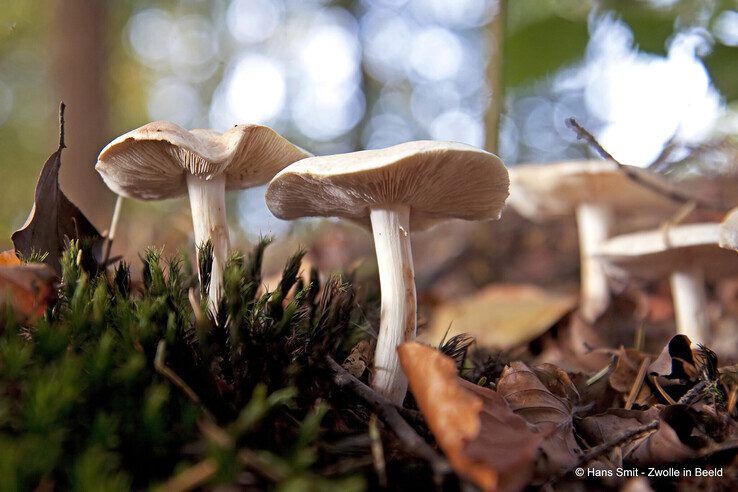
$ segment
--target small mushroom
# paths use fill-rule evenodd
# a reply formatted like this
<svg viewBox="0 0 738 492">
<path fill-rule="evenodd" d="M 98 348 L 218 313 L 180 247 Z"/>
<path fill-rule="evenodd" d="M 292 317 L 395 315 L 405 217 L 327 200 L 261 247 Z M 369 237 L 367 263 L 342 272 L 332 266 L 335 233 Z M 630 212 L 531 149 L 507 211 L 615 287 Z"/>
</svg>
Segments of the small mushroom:
<svg viewBox="0 0 738 492">
<path fill-rule="evenodd" d="M 721 247 L 738 251 L 738 208 L 734 208 L 728 213 L 720 225 L 720 236 L 719 243 Z"/>
<path fill-rule="evenodd" d="M 282 170 L 270 183 L 266 195 L 268 207 L 278 218 L 291 219 L 310 216 L 341 217 L 371 228 L 374 237 L 381 288 L 381 318 L 374 363 L 373 388 L 393 402 L 401 405 L 407 389 L 407 381 L 400 368 L 396 348 L 402 343 L 415 337 L 417 323 L 415 282 L 409 231 L 425 229 L 441 221 L 452 218 L 471 220 L 498 219 L 508 193 L 509 181 L 507 171 L 498 157 L 479 149 L 459 143 L 424 141 L 414 141 L 383 149 L 304 159 Z"/>
<path fill-rule="evenodd" d="M 650 213 L 674 211 L 679 206 L 666 197 L 632 180 L 613 163 L 601 161 L 575 161 L 541 165 L 521 165 L 510 168 L 511 183 L 509 203 L 523 216 L 533 221 L 568 215 L 576 215 L 579 239 L 581 272 L 581 314 L 589 321 L 593 321 L 607 309 L 610 301 L 610 294 L 606 276 L 600 264 L 592 259 L 592 255 L 600 243 L 609 237 L 613 222 L 614 213 L 627 211 L 635 213 L 647 208 Z M 630 168 L 641 175 L 642 179 L 660 183 L 661 188 L 670 186 L 656 175 L 637 168 Z"/>
<path fill-rule="evenodd" d="M 193 222 L 195 244 L 199 247 L 210 240 L 213 247 L 213 262 L 208 296 L 214 313 L 221 295 L 222 285 L 222 271 L 229 252 L 229 235 L 226 217 L 225 192 L 266 184 L 280 169 L 310 154 L 292 144 L 268 127 L 257 125 L 238 125 L 221 134 L 211 130 L 199 129 L 188 131 L 173 123 L 158 121 L 144 125 L 113 140 L 100 152 L 96 168 L 109 188 L 119 195 L 144 200 L 159 200 L 188 194 Z"/>
<path fill-rule="evenodd" d="M 738 274 L 738 260 L 734 252 L 719 247 L 720 223 L 697 223 L 616 236 L 601 244 L 595 255 L 614 275 L 622 274 L 646 280 L 657 280 L 668 275 L 670 279 L 678 333 L 686 335 L 695 343 L 707 343 L 709 335 L 709 320 L 707 314 L 707 300 L 705 281 Z"/>
</svg>

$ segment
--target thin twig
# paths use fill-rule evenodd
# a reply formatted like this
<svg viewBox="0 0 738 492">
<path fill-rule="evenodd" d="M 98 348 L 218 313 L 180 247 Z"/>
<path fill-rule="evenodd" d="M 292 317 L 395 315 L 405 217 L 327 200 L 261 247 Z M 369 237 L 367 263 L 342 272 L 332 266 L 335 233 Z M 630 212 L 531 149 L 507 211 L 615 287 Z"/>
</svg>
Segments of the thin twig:
<svg viewBox="0 0 738 492">
<path fill-rule="evenodd" d="M 639 368 L 635 381 L 634 381 L 626 401 L 624 408 L 628 410 L 631 409 L 643 385 L 647 370 L 651 360 L 649 357 L 645 357 L 642 361 Z"/>
<path fill-rule="evenodd" d="M 705 381 L 700 381 L 696 384 L 681 397 L 677 402 L 679 404 L 690 405 L 700 394 L 704 389 L 707 384 Z"/>
<path fill-rule="evenodd" d="M 657 377 L 655 375 L 651 375 L 649 378 L 654 387 L 655 387 L 661 396 L 670 404 L 676 404 L 676 402 L 663 388 L 658 381 Z"/>
<path fill-rule="evenodd" d="M 597 140 L 592 133 L 585 128 L 574 118 L 567 118 L 566 125 L 576 133 L 578 138 L 586 142 L 600 154 L 603 158 L 616 164 L 619 170 L 625 174 L 628 178 L 640 185 L 663 196 L 672 201 L 679 203 L 686 203 L 693 202 L 701 208 L 713 210 L 718 208 L 711 204 L 696 198 L 673 187 L 664 182 L 659 182 L 654 179 L 647 179 L 645 174 L 638 169 L 624 164 L 620 162 L 605 149 Z"/>
<path fill-rule="evenodd" d="M 590 449 L 579 458 L 576 463 L 572 465 L 551 479 L 548 483 L 554 483 L 565 477 L 576 469 L 581 467 L 601 455 L 618 446 L 620 446 L 637 438 L 642 434 L 651 432 L 659 428 L 660 420 L 654 420 L 646 424 L 633 428 L 614 438 Z"/>
<path fill-rule="evenodd" d="M 251 470 L 256 472 L 260 475 L 273 483 L 277 483 L 282 481 L 286 478 L 282 472 L 257 453 L 249 449 L 244 448 L 238 451 L 237 456 L 238 460 Z"/>
<path fill-rule="evenodd" d="M 159 490 L 170 492 L 183 492 L 191 490 L 204 484 L 212 478 L 216 473 L 218 469 L 217 461 L 213 458 L 209 458 L 193 465 L 179 473 L 162 484 Z"/>
<path fill-rule="evenodd" d="M 383 447 L 378 427 L 378 420 L 376 414 L 372 414 L 369 423 L 369 436 L 371 440 L 371 450 L 374 468 L 377 474 L 380 487 L 384 489 L 387 485 L 386 465 Z"/>
<path fill-rule="evenodd" d="M 735 408 L 736 408 L 736 404 L 738 400 L 738 385 L 734 385 L 731 386 L 728 397 L 726 409 L 728 414 L 732 415 Z"/>
<path fill-rule="evenodd" d="M 606 366 L 604 367 L 592 376 L 586 381 L 586 386 L 591 386 L 597 382 L 609 372 L 612 367 L 612 361 Z"/>
<path fill-rule="evenodd" d="M 158 490 L 169 492 L 185 492 L 203 486 L 215 476 L 219 468 L 217 461 L 213 458 L 207 458 L 189 467 L 168 480 L 157 489 Z M 240 462 L 249 469 L 256 472 L 271 482 L 276 483 L 284 479 L 282 474 L 258 455 L 249 449 L 241 449 L 236 455 L 239 462 Z"/>
<path fill-rule="evenodd" d="M 669 234 L 672 227 L 676 227 L 681 223 L 693 212 L 696 207 L 696 203 L 694 201 L 690 201 L 680 207 L 674 215 L 662 223 L 660 227 L 663 243 L 667 248 L 671 248 L 672 246 L 671 240 Z"/>
<path fill-rule="evenodd" d="M 166 343 L 164 340 L 160 340 L 158 344 L 154 361 L 154 366 L 157 371 L 168 379 L 173 384 L 179 388 L 192 402 L 200 407 L 206 417 L 211 421 L 215 421 L 213 416 L 201 401 L 199 397 L 192 388 L 189 387 L 185 381 L 176 374 L 173 370 L 166 366 L 165 362 L 166 352 Z"/>
<path fill-rule="evenodd" d="M 61 149 L 66 148 L 65 141 L 65 120 L 64 116 L 66 107 L 66 104 L 61 100 L 59 110 L 59 148 Z"/>
<path fill-rule="evenodd" d="M 428 443 L 422 438 L 417 433 L 402 417 L 395 406 L 352 375 L 329 356 L 325 356 L 329 366 L 334 372 L 334 382 L 340 387 L 350 389 L 383 416 L 384 420 L 394 432 L 406 452 L 426 460 L 431 465 L 437 483 L 441 483 L 442 477 L 450 472 L 450 467 L 447 461 L 432 449 Z"/>
</svg>

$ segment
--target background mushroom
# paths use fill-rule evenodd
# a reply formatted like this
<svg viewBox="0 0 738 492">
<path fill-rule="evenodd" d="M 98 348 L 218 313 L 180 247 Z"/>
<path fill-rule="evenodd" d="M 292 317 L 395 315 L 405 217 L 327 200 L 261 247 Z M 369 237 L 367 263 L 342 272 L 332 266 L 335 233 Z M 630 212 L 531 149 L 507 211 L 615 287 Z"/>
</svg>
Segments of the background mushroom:
<svg viewBox="0 0 738 492">
<path fill-rule="evenodd" d="M 738 259 L 733 252 L 719 247 L 720 223 L 700 223 L 676 226 L 662 229 L 616 236 L 601 244 L 595 257 L 604 263 L 613 274 L 622 274 L 647 280 L 657 280 L 668 275 L 670 279 L 678 333 L 686 335 L 694 342 L 705 343 L 709 337 L 709 326 L 705 280 L 722 278 L 738 273 Z"/>
<path fill-rule="evenodd" d="M 564 162 L 544 165 L 519 165 L 510 169 L 511 182 L 509 203 L 523 216 L 533 221 L 568 215 L 576 215 L 580 247 L 581 293 L 580 311 L 587 321 L 594 321 L 609 306 L 610 294 L 606 276 L 601 265 L 591 257 L 598 245 L 611 234 L 614 214 L 627 211 L 635 212 L 647 209 L 652 214 L 658 211 L 675 211 L 679 206 L 666 197 L 628 178 L 615 163 L 600 160 Z M 658 181 L 658 176 L 633 167 L 646 179 Z"/>
<path fill-rule="evenodd" d="M 407 382 L 400 368 L 396 349 L 403 341 L 413 339 L 416 332 L 416 297 L 412 256 L 409 234 L 411 230 L 425 229 L 440 221 L 451 218 L 470 220 L 498 219 L 508 193 L 509 181 L 507 171 L 498 157 L 479 149 L 459 143 L 424 141 L 414 141 L 383 149 L 304 159 L 284 169 L 270 183 L 266 194 L 268 207 L 278 218 L 291 219 L 309 216 L 342 217 L 371 228 L 374 236 L 382 298 L 380 328 L 375 353 L 373 387 L 393 402 L 401 405 L 407 389 Z"/>
<path fill-rule="evenodd" d="M 213 260 L 208 293 L 212 310 L 216 308 L 222 288 L 222 271 L 229 252 L 229 238 L 225 204 L 225 191 L 243 189 L 264 184 L 285 166 L 310 154 L 292 144 L 268 127 L 257 125 L 238 125 L 221 134 L 211 130 L 197 129 L 188 131 L 172 123 L 157 120 L 114 139 L 100 152 L 96 168 L 109 188 L 120 195 L 143 200 L 159 200 L 188 194 L 193 222 L 195 244 L 198 248 L 208 241 L 213 243 Z"/>
<path fill-rule="evenodd" d="M 728 213 L 720 225 L 720 234 L 719 243 L 721 247 L 738 251 L 738 208 L 735 208 Z"/>
</svg>

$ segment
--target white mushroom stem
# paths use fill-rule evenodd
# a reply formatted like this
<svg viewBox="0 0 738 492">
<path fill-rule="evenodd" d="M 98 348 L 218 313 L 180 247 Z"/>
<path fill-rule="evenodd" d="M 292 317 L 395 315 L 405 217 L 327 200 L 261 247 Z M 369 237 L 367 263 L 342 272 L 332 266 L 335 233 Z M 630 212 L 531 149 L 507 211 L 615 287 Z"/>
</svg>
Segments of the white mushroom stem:
<svg viewBox="0 0 738 492">
<path fill-rule="evenodd" d="M 672 294 L 676 315 L 677 333 L 688 336 L 693 343 L 707 343 L 709 335 L 709 320 L 707 310 L 707 299 L 704 274 L 702 270 L 696 268 L 676 271 L 671 274 L 670 279 Z"/>
<path fill-rule="evenodd" d="M 409 206 L 390 206 L 370 210 L 370 216 L 375 244 L 381 288 L 381 319 L 374 360 L 373 388 L 390 401 L 398 405 L 402 405 L 407 389 L 407 380 L 400 366 L 396 348 L 405 341 L 415 339 L 417 324 L 417 305 L 413 265 L 409 232 Z"/>
<path fill-rule="evenodd" d="M 229 236 L 226 216 L 225 199 L 225 175 L 219 175 L 207 180 L 193 175 L 187 175 L 187 182 L 196 247 L 198 248 L 210 240 L 213 247 L 213 260 L 208 294 L 211 312 L 216 315 L 218 304 L 222 294 L 223 286 L 223 271 L 229 250 Z"/>
<path fill-rule="evenodd" d="M 582 203 L 577 207 L 576 214 L 579 238 L 581 278 L 581 313 L 586 320 L 592 322 L 607 309 L 610 301 L 610 294 L 606 274 L 602 264 L 594 256 L 596 250 L 602 242 L 608 238 L 612 219 L 611 209 L 607 206 L 591 203 Z"/>
</svg>

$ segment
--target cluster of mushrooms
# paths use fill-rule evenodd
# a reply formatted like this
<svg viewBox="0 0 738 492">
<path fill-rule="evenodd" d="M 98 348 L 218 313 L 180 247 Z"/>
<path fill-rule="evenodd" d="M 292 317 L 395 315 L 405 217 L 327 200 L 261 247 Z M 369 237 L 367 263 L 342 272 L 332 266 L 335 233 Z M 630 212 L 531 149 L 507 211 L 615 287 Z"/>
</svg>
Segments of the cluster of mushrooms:
<svg viewBox="0 0 738 492">
<path fill-rule="evenodd" d="M 611 292 L 611 279 L 653 281 L 669 277 L 678 333 L 686 335 L 695 343 L 708 343 L 710 336 L 706 287 L 705 282 L 738 275 L 738 212 L 728 214 L 722 223 L 695 223 L 676 225 L 671 223 L 684 203 L 673 199 L 676 194 L 687 200 L 706 201 L 713 209 L 725 209 L 738 200 L 733 180 L 694 177 L 683 180 L 678 187 L 645 170 L 601 161 L 558 162 L 544 166 L 532 165 L 516 166 L 511 172 L 511 205 L 522 215 L 532 220 L 537 220 L 575 213 L 579 237 L 581 273 L 580 313 L 586 321 L 593 322 L 609 307 Z M 661 224 L 661 227 L 611 237 L 615 216 L 636 218 L 643 224 Z"/>
<path fill-rule="evenodd" d="M 509 182 L 508 172 L 499 158 L 485 151 L 459 143 L 428 141 L 409 142 L 384 149 L 316 157 L 289 142 L 268 127 L 257 125 L 239 125 L 222 134 L 209 130 L 186 130 L 169 122 L 152 122 L 121 136 L 106 146 L 99 155 L 96 168 L 110 189 L 119 195 L 145 200 L 157 200 L 189 194 L 196 246 L 210 241 L 213 247 L 213 261 L 208 293 L 211 311 L 215 312 L 222 294 L 222 271 L 229 254 L 229 237 L 225 205 L 225 192 L 269 183 L 266 195 L 267 206 L 278 218 L 290 220 L 308 216 L 341 217 L 371 228 L 374 236 L 381 288 L 381 321 L 376 345 L 372 386 L 390 401 L 401 405 L 406 393 L 407 381 L 400 367 L 396 349 L 400 344 L 415 337 L 417 324 L 414 272 L 409 235 L 411 230 L 422 230 L 451 217 L 471 220 L 498 219 L 508 194 Z"/>
<path fill-rule="evenodd" d="M 594 319 L 605 310 L 609 302 L 608 265 L 639 275 L 671 275 L 679 330 L 699 342 L 706 336 L 704 277 L 729 274 L 738 265 L 734 253 L 719 246 L 738 247 L 738 232 L 720 234 L 720 224 L 699 224 L 628 236 L 608 238 L 615 212 L 666 211 L 674 208 L 668 199 L 629 180 L 615 166 L 601 161 L 540 166 L 517 166 L 509 172 L 497 156 L 472 146 L 453 142 L 413 141 L 387 148 L 326 156 L 313 156 L 267 127 L 258 125 L 238 125 L 223 133 L 199 129 L 188 131 L 172 123 L 158 121 L 142 126 L 113 140 L 100 153 L 96 167 L 110 189 L 119 195 L 144 200 L 159 200 L 188 194 L 196 246 L 211 242 L 213 261 L 207 295 L 211 311 L 215 314 L 223 289 L 223 268 L 230 252 L 224 193 L 267 184 L 266 203 L 275 217 L 290 220 L 306 217 L 341 217 L 371 229 L 374 239 L 381 287 L 381 320 L 376 343 L 372 387 L 395 404 L 402 404 L 408 384 L 399 364 L 396 347 L 416 336 L 417 305 L 410 237 L 411 230 L 424 230 L 446 219 L 483 220 L 498 219 L 510 192 L 510 202 L 522 215 L 534 218 L 573 213 L 578 220 L 582 273 L 581 312 L 586 319 Z"/>
</svg>

